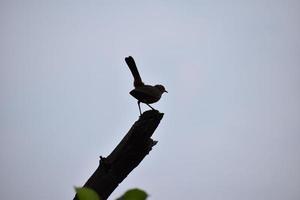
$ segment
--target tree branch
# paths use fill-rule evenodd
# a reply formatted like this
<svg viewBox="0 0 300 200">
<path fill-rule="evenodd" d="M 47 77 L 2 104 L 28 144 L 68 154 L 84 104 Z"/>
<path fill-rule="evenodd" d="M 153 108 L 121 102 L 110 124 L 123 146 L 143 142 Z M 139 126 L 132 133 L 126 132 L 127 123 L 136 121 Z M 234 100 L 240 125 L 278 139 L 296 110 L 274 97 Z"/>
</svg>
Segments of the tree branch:
<svg viewBox="0 0 300 200">
<path fill-rule="evenodd" d="M 92 189 L 96 191 L 102 200 L 106 200 L 115 189 L 128 175 L 144 158 L 151 150 L 154 145 L 156 145 L 157 141 L 152 140 L 151 137 L 163 117 L 163 113 L 158 113 L 160 112 L 154 110 L 150 110 L 143 113 L 137 121 L 133 125 L 125 136 L 112 152 L 109 156 L 105 157 L 100 156 L 100 162 L 98 167 L 96 170 L 84 185 L 84 186 Z M 75 196 L 73 200 L 77 200 L 77 196 Z"/>
</svg>

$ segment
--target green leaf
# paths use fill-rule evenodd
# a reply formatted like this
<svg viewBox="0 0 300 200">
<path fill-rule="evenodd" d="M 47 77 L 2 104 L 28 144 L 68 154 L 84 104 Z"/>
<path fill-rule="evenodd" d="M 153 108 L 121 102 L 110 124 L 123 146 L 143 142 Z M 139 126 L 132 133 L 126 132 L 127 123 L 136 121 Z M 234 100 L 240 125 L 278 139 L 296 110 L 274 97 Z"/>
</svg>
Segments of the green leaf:
<svg viewBox="0 0 300 200">
<path fill-rule="evenodd" d="M 145 200 L 147 198 L 148 194 L 144 191 L 137 188 L 133 188 L 135 189 L 131 189 L 126 192 L 122 196 L 117 199 L 118 200 Z"/>
<path fill-rule="evenodd" d="M 75 190 L 79 200 L 100 200 L 100 198 L 97 193 L 93 190 L 89 188 L 85 187 L 80 187 L 82 188 L 78 187 L 79 188 L 75 187 Z"/>
</svg>

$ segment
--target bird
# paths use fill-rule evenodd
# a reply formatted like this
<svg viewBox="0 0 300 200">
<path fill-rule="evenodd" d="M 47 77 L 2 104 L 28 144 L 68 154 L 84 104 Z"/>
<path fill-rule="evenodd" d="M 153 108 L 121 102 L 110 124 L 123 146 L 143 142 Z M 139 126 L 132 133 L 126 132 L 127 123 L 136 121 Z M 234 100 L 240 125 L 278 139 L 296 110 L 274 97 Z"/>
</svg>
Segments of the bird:
<svg viewBox="0 0 300 200">
<path fill-rule="evenodd" d="M 137 102 L 138 104 L 140 115 L 142 114 L 140 104 L 141 102 L 144 103 L 149 106 L 152 110 L 156 110 L 151 106 L 149 105 L 158 101 L 159 101 L 163 93 L 168 93 L 164 86 L 160 84 L 154 85 L 148 85 L 143 82 L 139 73 L 135 62 L 132 56 L 127 56 L 129 57 L 125 57 L 125 61 L 127 64 L 133 76 L 134 80 L 133 85 L 134 87 L 135 88 L 128 93 L 138 100 Z"/>
</svg>

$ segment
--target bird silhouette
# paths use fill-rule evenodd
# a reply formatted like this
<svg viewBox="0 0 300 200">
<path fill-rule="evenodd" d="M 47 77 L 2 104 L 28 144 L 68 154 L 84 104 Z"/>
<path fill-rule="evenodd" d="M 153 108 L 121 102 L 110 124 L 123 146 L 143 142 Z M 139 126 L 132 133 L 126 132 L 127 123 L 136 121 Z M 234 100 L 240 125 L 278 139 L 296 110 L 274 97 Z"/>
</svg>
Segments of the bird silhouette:
<svg viewBox="0 0 300 200">
<path fill-rule="evenodd" d="M 153 86 L 151 85 L 144 84 L 141 78 L 134 60 L 133 57 L 130 56 L 125 58 L 125 60 L 134 78 L 134 89 L 130 91 L 131 95 L 138 100 L 138 105 L 140 114 L 141 114 L 141 110 L 140 103 L 144 103 L 150 107 L 151 109 L 155 110 L 150 104 L 154 103 L 160 100 L 161 97 L 164 92 L 168 93 L 167 92 L 164 86 L 159 84 Z"/>
</svg>

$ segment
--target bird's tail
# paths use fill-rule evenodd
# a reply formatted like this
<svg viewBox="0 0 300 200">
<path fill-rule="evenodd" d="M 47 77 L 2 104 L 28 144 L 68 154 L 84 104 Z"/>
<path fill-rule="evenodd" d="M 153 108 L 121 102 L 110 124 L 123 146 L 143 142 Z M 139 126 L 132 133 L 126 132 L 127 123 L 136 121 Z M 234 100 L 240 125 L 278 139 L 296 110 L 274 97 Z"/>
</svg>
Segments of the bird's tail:
<svg viewBox="0 0 300 200">
<path fill-rule="evenodd" d="M 125 60 L 134 78 L 134 87 L 144 86 L 143 85 L 145 84 L 142 81 L 142 80 L 139 73 L 135 62 L 133 58 L 134 57 L 128 56 L 130 57 L 126 57 Z"/>
</svg>

